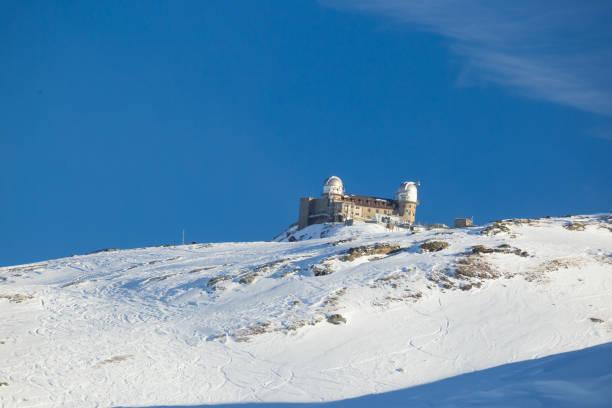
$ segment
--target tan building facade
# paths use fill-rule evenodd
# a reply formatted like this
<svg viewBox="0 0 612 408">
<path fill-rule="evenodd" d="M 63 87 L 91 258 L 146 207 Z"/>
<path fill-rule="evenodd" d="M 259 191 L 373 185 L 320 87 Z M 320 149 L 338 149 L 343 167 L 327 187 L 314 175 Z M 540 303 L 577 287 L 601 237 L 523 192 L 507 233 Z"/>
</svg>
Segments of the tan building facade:
<svg viewBox="0 0 612 408">
<path fill-rule="evenodd" d="M 328 222 L 341 222 L 349 220 L 364 221 L 376 221 L 388 224 L 413 224 L 415 220 L 416 206 L 419 205 L 417 198 L 417 183 L 407 182 L 402 183 L 395 195 L 395 199 L 379 198 L 375 197 L 345 194 L 342 182 L 337 176 L 331 176 L 324 182 L 322 198 L 302 197 L 300 201 L 298 224 L 299 229 L 314 224 Z"/>
</svg>

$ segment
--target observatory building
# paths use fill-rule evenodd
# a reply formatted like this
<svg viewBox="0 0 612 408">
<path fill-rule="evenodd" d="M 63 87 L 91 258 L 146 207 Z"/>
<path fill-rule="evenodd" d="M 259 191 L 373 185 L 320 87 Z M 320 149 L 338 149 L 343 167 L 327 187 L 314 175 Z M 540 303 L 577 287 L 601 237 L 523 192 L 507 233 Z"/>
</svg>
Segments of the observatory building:
<svg viewBox="0 0 612 408">
<path fill-rule="evenodd" d="M 301 229 L 312 224 L 328 222 L 341 222 L 349 220 L 364 221 L 372 221 L 390 224 L 413 224 L 415 220 L 415 214 L 417 203 L 417 187 L 420 183 L 410 182 L 404 182 L 399 186 L 394 199 L 380 198 L 375 197 L 346 194 L 341 179 L 334 175 L 325 180 L 323 187 L 322 198 L 302 197 L 300 201 L 298 228 Z"/>
</svg>

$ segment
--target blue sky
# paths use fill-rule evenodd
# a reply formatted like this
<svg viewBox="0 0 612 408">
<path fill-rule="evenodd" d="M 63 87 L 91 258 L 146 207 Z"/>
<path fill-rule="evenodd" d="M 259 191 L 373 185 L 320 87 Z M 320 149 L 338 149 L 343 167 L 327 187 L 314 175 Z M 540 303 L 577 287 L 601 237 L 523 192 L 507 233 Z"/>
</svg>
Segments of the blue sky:
<svg viewBox="0 0 612 408">
<path fill-rule="evenodd" d="M 128 248 L 179 242 L 184 227 L 187 242 L 269 240 L 297 218 L 299 196 L 319 196 L 323 180 L 334 173 L 343 179 L 348 192 L 390 197 L 403 180 L 421 181 L 418 221 L 450 223 L 455 216 L 473 216 L 478 224 L 501 218 L 612 211 L 612 75 L 612 5 L 608 2 L 557 1 L 497 3 L 474 1 L 321 0 L 317 1 L 49 2 L 2 2 L 0 13 L 0 265 L 23 263 L 111 247 Z"/>
</svg>

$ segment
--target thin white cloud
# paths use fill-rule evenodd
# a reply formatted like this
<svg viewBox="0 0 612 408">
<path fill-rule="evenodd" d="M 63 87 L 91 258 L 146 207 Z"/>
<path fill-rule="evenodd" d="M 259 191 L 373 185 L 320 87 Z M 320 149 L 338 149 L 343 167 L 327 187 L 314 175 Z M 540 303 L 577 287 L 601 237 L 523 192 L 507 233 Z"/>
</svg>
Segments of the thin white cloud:
<svg viewBox="0 0 612 408">
<path fill-rule="evenodd" d="M 502 1 L 467 0 L 320 0 L 323 4 L 334 7 L 384 15 L 402 23 L 409 24 L 419 29 L 437 33 L 451 40 L 451 46 L 454 51 L 467 59 L 470 70 L 485 80 L 509 87 L 527 96 L 570 106 L 586 111 L 606 115 L 612 115 L 612 26 L 612 1 L 526 0 Z"/>
</svg>

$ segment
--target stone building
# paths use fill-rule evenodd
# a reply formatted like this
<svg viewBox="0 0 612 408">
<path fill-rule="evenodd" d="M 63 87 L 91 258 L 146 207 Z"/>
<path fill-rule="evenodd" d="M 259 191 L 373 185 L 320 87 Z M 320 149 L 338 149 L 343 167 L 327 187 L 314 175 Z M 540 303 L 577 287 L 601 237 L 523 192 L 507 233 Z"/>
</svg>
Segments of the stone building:
<svg viewBox="0 0 612 408">
<path fill-rule="evenodd" d="M 403 182 L 395 194 L 395 199 L 380 198 L 376 197 L 345 194 L 342 181 L 337 176 L 330 176 L 324 183 L 323 187 L 322 198 L 302 197 L 300 201 L 298 225 L 299 230 L 309 225 L 326 222 L 341 222 L 349 220 L 364 221 L 375 221 L 388 224 L 413 224 L 415 220 L 415 214 L 417 203 L 417 187 L 420 183 L 410 182 Z"/>
<path fill-rule="evenodd" d="M 466 218 L 455 218 L 454 223 L 454 227 L 456 228 L 460 228 L 469 227 L 473 225 L 473 223 L 472 219 Z"/>
</svg>

